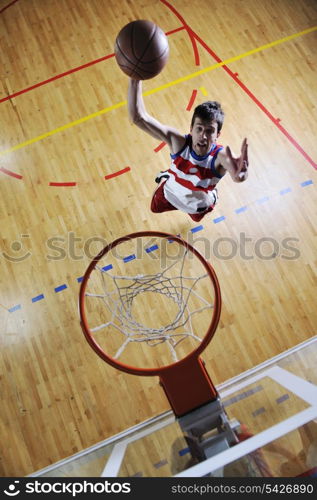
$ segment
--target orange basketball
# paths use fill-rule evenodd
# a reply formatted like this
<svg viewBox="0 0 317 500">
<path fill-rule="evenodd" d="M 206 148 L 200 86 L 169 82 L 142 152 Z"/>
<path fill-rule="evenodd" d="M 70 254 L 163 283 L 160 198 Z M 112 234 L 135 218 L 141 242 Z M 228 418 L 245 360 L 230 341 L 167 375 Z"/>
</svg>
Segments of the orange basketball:
<svg viewBox="0 0 317 500">
<path fill-rule="evenodd" d="M 160 27 L 148 20 L 137 20 L 129 23 L 123 27 L 117 36 L 115 43 L 115 57 L 118 64 L 123 72 L 132 78 L 142 80 L 153 78 L 161 72 L 167 62 L 169 54 L 169 46 L 167 37 Z"/>
</svg>

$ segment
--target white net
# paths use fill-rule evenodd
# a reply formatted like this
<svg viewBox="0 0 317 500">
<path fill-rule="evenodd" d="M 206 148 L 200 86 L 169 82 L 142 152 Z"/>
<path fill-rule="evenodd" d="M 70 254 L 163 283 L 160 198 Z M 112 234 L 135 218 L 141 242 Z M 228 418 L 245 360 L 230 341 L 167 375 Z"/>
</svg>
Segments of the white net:
<svg viewBox="0 0 317 500">
<path fill-rule="evenodd" d="M 114 329 L 122 334 L 122 343 L 116 351 L 112 358 L 118 359 L 131 343 L 145 343 L 151 348 L 163 343 L 167 345 L 173 362 L 178 361 L 179 357 L 176 349 L 184 340 L 189 338 L 197 344 L 201 342 L 201 338 L 194 333 L 193 319 L 200 313 L 213 307 L 213 303 L 199 293 L 203 289 L 198 286 L 203 280 L 208 279 L 210 288 L 210 278 L 201 265 L 199 275 L 191 276 L 184 264 L 188 255 L 188 250 L 184 250 L 183 255 L 178 259 L 165 267 L 155 274 L 117 275 L 105 270 L 100 266 L 96 266 L 95 270 L 100 276 L 102 293 L 85 292 L 86 297 L 93 298 L 102 302 L 107 311 L 107 320 L 89 329 L 92 334 L 108 328 Z M 158 302 L 158 297 L 164 297 L 165 305 L 167 301 L 171 303 L 173 312 L 170 316 L 169 321 L 165 321 L 163 325 L 154 327 L 145 321 L 151 310 L 151 302 Z M 137 300 L 141 295 L 148 306 L 148 314 L 140 320 L 137 312 L 138 308 Z"/>
</svg>

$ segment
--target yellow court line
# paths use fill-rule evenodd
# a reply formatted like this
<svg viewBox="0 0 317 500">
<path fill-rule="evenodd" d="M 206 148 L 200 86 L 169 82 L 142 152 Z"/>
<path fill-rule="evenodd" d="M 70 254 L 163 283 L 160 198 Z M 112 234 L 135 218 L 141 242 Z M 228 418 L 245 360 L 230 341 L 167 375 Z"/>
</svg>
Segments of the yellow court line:
<svg viewBox="0 0 317 500">
<path fill-rule="evenodd" d="M 206 91 L 205 87 L 201 86 L 203 87 L 199 87 L 199 91 L 200 89 L 201 91 L 205 97 L 206 96 L 208 95 L 207 89 Z"/>
<path fill-rule="evenodd" d="M 259 52 L 294 39 L 317 30 L 317 26 L 316 26 L 294 34 L 272 42 L 220 62 L 207 67 L 195 72 L 152 89 L 143 93 L 144 96 L 148 96 L 165 89 L 207 73 L 213 70 Z M 14 146 L 6 150 L 0 151 L 0 157 L 40 141 L 51 136 L 83 123 L 89 120 L 97 117 L 124 106 L 128 103 L 125 100 L 96 112 L 57 128 Z"/>
</svg>

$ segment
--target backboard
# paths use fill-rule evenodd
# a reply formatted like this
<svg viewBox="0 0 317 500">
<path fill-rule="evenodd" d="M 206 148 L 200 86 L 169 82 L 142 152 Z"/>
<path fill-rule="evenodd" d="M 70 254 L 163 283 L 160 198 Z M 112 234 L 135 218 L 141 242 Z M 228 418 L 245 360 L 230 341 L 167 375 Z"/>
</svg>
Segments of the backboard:
<svg viewBox="0 0 317 500">
<path fill-rule="evenodd" d="M 227 449 L 221 449 L 221 444 L 214 455 L 204 460 L 200 458 L 184 433 L 172 412 L 165 413 L 136 426 L 93 447 L 45 469 L 32 473 L 30 477 L 42 476 L 63 477 L 150 477 L 193 476 L 249 477 L 253 476 L 276 477 L 291 477 L 316 473 L 317 461 L 317 373 L 316 369 L 317 349 L 317 336 L 217 387 L 223 405 L 233 426 L 238 434 L 240 443 Z"/>
</svg>

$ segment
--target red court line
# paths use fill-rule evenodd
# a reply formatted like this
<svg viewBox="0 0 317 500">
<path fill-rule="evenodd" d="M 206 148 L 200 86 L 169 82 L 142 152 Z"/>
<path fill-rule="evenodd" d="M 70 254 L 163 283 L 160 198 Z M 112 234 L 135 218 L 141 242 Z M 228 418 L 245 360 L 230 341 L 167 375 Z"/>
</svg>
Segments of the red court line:
<svg viewBox="0 0 317 500">
<path fill-rule="evenodd" d="M 104 180 L 108 180 L 123 174 L 131 170 L 132 169 L 128 166 L 123 169 L 112 174 L 106 175 L 104 178 L 106 179 Z"/>
<path fill-rule="evenodd" d="M 237 74 L 231 71 L 228 66 L 224 65 L 222 67 L 234 80 L 240 87 L 253 101 L 266 115 L 277 127 L 283 134 L 292 144 L 305 158 L 316 170 L 317 168 L 317 164 L 313 160 L 303 149 L 298 143 L 290 134 L 281 124 L 279 118 L 275 118 L 271 113 L 259 100 L 246 86 L 238 77 Z M 195 34 L 195 36 L 198 41 L 217 62 L 223 62 L 205 43 L 199 36 Z"/>
<path fill-rule="evenodd" d="M 154 150 L 154 152 L 158 152 L 166 146 L 166 142 L 161 142 Z"/>
<path fill-rule="evenodd" d="M 15 173 L 11 171 L 4 168 L 5 167 L 0 167 L 0 171 L 1 171 L 5 174 L 12 177 L 19 179 L 22 179 L 23 177 L 22 175 L 18 174 Z"/>
<path fill-rule="evenodd" d="M 91 66 L 108 59 L 112 58 L 116 54 L 112 53 L 102 57 L 79 66 L 62 73 L 54 76 L 48 79 L 21 90 L 0 99 L 0 103 L 7 101 L 32 90 L 57 80 L 63 77 L 71 74 Z M 170 31 L 165 33 L 168 35 L 175 33 L 184 29 L 182 25 L 181 27 Z"/>
<path fill-rule="evenodd" d="M 0 14 L 6 10 L 8 8 L 18 1 L 19 0 L 14 0 L 6 6 L 4 7 L 0 10 Z"/>
<path fill-rule="evenodd" d="M 192 92 L 192 94 L 189 102 L 186 109 L 187 110 L 189 111 L 191 109 L 194 102 L 196 98 L 197 94 L 197 90 L 195 88 Z M 161 142 L 154 150 L 154 152 L 158 152 L 166 146 L 166 142 Z"/>
<path fill-rule="evenodd" d="M 75 186 L 78 184 L 75 182 L 51 182 L 50 181 L 49 186 L 58 187 L 62 187 L 60 186 L 68 187 Z"/>
<path fill-rule="evenodd" d="M 195 38 L 192 31 L 187 29 L 188 34 L 190 38 L 190 40 L 192 44 L 194 55 L 196 67 L 200 65 L 200 61 L 198 49 Z M 185 25 L 184 28 L 186 29 Z"/>
<path fill-rule="evenodd" d="M 195 33 L 189 26 L 186 22 L 184 18 L 179 14 L 173 6 L 166 1 L 165 0 L 161 0 L 161 2 L 165 4 L 176 16 L 181 23 L 182 23 L 183 29 L 185 29 L 186 30 L 192 44 L 194 55 L 195 61 L 195 63 L 198 67 L 200 64 L 199 55 L 195 37 Z"/>
<path fill-rule="evenodd" d="M 68 75 L 93 65 L 110 58 L 114 57 L 114 53 L 113 53 L 106 56 L 100 58 L 93 61 L 91 61 L 80 66 L 72 69 L 60 74 L 54 76 L 46 80 L 29 87 L 21 90 L 5 97 L 5 98 L 0 99 L 0 103 L 16 97 L 29 91 L 54 81 Z"/>
<path fill-rule="evenodd" d="M 317 168 L 317 164 L 313 160 L 303 149 L 297 142 L 289 133 L 280 123 L 280 119 L 274 117 L 270 112 L 242 82 L 238 77 L 236 73 L 233 73 L 225 64 L 221 67 L 229 74 L 240 87 L 255 103 L 268 117 L 291 143 L 304 157 L 316 170 Z M 212 57 L 219 63 L 223 62 L 198 35 L 193 31 L 174 7 L 165 0 L 159 0 L 164 4 L 172 11 L 184 26 L 189 34 L 189 36 L 193 36 Z"/>
<path fill-rule="evenodd" d="M 166 36 L 168 36 L 184 29 L 186 28 L 183 26 L 180 27 L 175 29 L 167 32 L 165 32 Z"/>
<path fill-rule="evenodd" d="M 188 111 L 190 111 L 193 105 L 197 95 L 197 91 L 195 88 L 192 92 L 192 94 L 189 102 L 186 109 Z"/>
</svg>

